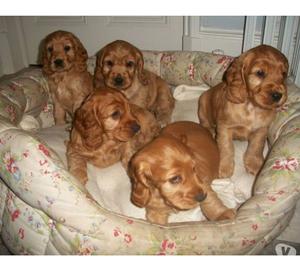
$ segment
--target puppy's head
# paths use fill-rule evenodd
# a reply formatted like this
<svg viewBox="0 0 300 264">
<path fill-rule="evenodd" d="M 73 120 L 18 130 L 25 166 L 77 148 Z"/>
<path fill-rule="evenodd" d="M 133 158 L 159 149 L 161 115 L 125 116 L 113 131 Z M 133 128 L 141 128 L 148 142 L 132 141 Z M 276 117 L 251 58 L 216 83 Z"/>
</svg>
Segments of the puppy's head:
<svg viewBox="0 0 300 264">
<path fill-rule="evenodd" d="M 134 204 L 140 207 L 147 207 L 153 194 L 158 192 L 165 204 L 178 210 L 187 210 L 195 207 L 206 198 L 206 194 L 202 188 L 203 184 L 196 175 L 195 163 L 193 155 L 185 145 L 176 138 L 160 136 L 147 145 L 141 150 L 135 154 L 130 163 L 129 168 L 129 172 L 132 182 L 132 188 L 131 199 Z"/>
<path fill-rule="evenodd" d="M 107 88 L 107 89 L 98 90 L 89 96 L 75 113 L 74 126 L 81 136 L 83 140 L 83 144 L 89 149 L 94 150 L 100 147 L 104 139 L 104 137 L 115 141 L 125 142 L 132 138 L 140 129 L 140 126 L 131 112 L 130 105 L 124 95 L 115 90 Z"/>
<path fill-rule="evenodd" d="M 287 100 L 287 90 L 284 83 L 286 79 L 288 71 L 288 59 L 279 51 L 271 46 L 261 45 L 242 54 L 240 57 L 236 58 L 228 69 L 224 76 L 227 87 L 227 99 L 235 103 L 243 103 L 248 98 L 253 104 L 265 109 L 273 109 L 282 105 Z"/>
<path fill-rule="evenodd" d="M 97 55 L 97 59 L 95 71 L 95 76 L 94 83 L 95 87 L 99 87 L 100 84 L 104 82 L 107 87 L 123 90 L 129 89 L 136 77 L 137 79 L 144 84 L 147 82 L 143 73 L 143 69 L 144 65 L 143 56 L 140 50 L 131 44 L 125 41 L 121 40 L 117 40 L 107 45 L 99 51 Z"/>
<path fill-rule="evenodd" d="M 63 31 L 55 31 L 47 36 L 44 40 L 44 43 L 42 52 L 42 56 L 43 70 L 45 74 L 51 74 L 57 72 L 66 72 L 72 69 L 76 69 L 79 71 L 84 71 L 87 67 L 86 63 L 88 55 L 86 50 L 80 41 L 76 36 L 69 32 Z"/>
</svg>

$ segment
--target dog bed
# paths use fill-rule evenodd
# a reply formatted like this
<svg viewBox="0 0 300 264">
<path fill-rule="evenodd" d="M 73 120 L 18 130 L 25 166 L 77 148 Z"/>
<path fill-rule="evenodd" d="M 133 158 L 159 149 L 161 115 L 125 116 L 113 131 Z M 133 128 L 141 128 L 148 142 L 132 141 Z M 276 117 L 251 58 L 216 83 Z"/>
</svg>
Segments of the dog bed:
<svg viewBox="0 0 300 264">
<path fill-rule="evenodd" d="M 298 224 L 294 214 L 299 195 L 300 174 L 299 169 L 300 93 L 299 88 L 292 84 L 288 84 L 289 100 L 279 112 L 271 127 L 268 138 L 269 143 L 265 163 L 253 186 L 253 195 L 249 197 L 254 176 L 245 174 L 242 164 L 241 157 L 246 144 L 236 141 L 236 160 L 238 164 L 233 177 L 229 179 L 217 180 L 212 184 L 221 199 L 231 207 L 239 207 L 236 220 L 215 222 L 205 221 L 198 208 L 172 216 L 170 225 L 162 226 L 151 224 L 144 220 L 144 209 L 130 207 L 128 201 L 130 185 L 119 164 L 100 171 L 89 165 L 89 180 L 86 190 L 66 169 L 63 142 L 68 135 L 64 127 L 54 126 L 51 100 L 46 81 L 41 74 L 41 70 L 28 68 L 12 76 L 8 76 L 0 82 L 0 219 L 1 237 L 10 251 L 15 254 L 178 254 L 258 254 L 263 252 L 265 247 L 277 239 L 299 243 L 299 238 L 294 234 Z M 224 71 L 233 59 L 229 57 L 198 52 L 171 51 L 161 52 L 149 52 L 144 52 L 145 67 L 159 74 L 175 88 L 174 95 L 177 100 L 172 120 L 189 120 L 196 121 L 197 96 L 206 88 L 204 84 L 212 86 L 221 80 Z M 95 58 L 90 58 L 89 69 L 93 73 Z"/>
</svg>

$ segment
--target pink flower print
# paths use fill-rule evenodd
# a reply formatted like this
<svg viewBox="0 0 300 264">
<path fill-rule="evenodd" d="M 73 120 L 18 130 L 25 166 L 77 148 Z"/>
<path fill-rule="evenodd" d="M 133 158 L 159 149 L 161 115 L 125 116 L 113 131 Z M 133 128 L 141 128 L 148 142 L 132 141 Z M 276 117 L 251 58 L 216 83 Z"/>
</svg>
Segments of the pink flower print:
<svg viewBox="0 0 300 264">
<path fill-rule="evenodd" d="M 29 151 L 27 150 L 21 154 L 24 156 L 22 157 L 27 158 L 29 155 Z"/>
<path fill-rule="evenodd" d="M 11 219 L 14 223 L 15 219 L 17 219 L 19 217 L 20 213 L 20 212 L 17 208 L 11 215 Z"/>
<path fill-rule="evenodd" d="M 277 112 L 286 112 L 289 108 L 287 103 L 284 104 L 276 109 Z"/>
<path fill-rule="evenodd" d="M 129 224 L 133 224 L 133 220 L 129 219 L 127 219 L 127 223 Z"/>
<path fill-rule="evenodd" d="M 39 162 L 40 166 L 42 166 L 48 163 L 48 161 L 46 160 L 40 160 Z"/>
<path fill-rule="evenodd" d="M 170 64 L 170 63 L 175 61 L 175 56 L 173 55 L 166 55 L 164 54 L 161 59 L 165 64 Z"/>
<path fill-rule="evenodd" d="M 188 69 L 188 74 L 190 79 L 193 80 L 194 80 L 194 77 L 195 69 L 193 64 L 189 64 Z"/>
<path fill-rule="evenodd" d="M 49 150 L 44 146 L 46 145 L 40 144 L 38 145 L 38 149 L 42 151 L 46 156 L 50 157 L 50 153 Z"/>
<path fill-rule="evenodd" d="M 8 105 L 5 109 L 5 111 L 9 114 L 10 120 L 11 122 L 12 120 L 12 122 L 16 120 L 16 110 L 12 105 Z"/>
<path fill-rule="evenodd" d="M 81 255 L 91 255 L 94 250 L 90 247 L 80 247 L 78 251 L 78 254 Z"/>
<path fill-rule="evenodd" d="M 16 164 L 14 159 L 11 155 L 11 154 L 7 152 L 4 156 L 4 162 L 6 166 L 6 168 L 13 176 L 16 181 L 19 181 L 21 178 L 21 174 L 19 169 Z"/>
<path fill-rule="evenodd" d="M 254 240 L 248 240 L 250 239 L 243 238 L 242 241 L 242 246 L 254 245 L 256 242 L 256 240 L 252 239 Z"/>
<path fill-rule="evenodd" d="M 251 226 L 253 230 L 257 230 L 258 229 L 258 225 L 256 224 L 254 224 Z"/>
<path fill-rule="evenodd" d="M 118 228 L 117 228 L 113 230 L 113 233 L 114 237 L 117 237 L 121 235 L 122 233 L 120 229 Z"/>
<path fill-rule="evenodd" d="M 51 106 L 48 104 L 46 104 L 43 109 L 42 111 L 45 113 L 51 112 Z"/>
<path fill-rule="evenodd" d="M 227 69 L 234 59 L 233 57 L 224 56 L 224 61 L 222 62 L 224 62 L 222 67 L 223 69 Z"/>
<path fill-rule="evenodd" d="M 268 200 L 273 201 L 271 202 L 276 202 L 276 197 L 272 196 L 267 196 Z"/>
<path fill-rule="evenodd" d="M 287 161 L 286 168 L 291 171 L 296 171 L 298 169 L 299 165 L 299 163 L 297 159 L 295 158 L 288 158 Z"/>
<path fill-rule="evenodd" d="M 217 60 L 217 64 L 222 64 L 225 60 L 226 62 L 227 57 L 225 56 L 223 56 Z"/>
<path fill-rule="evenodd" d="M 298 169 L 299 165 L 299 163 L 297 159 L 292 157 L 284 159 L 279 159 L 275 161 L 274 166 L 273 164 L 272 169 L 277 170 L 281 170 L 296 171 Z"/>
<path fill-rule="evenodd" d="M 162 255 L 169 254 L 174 254 L 176 249 L 176 243 L 173 241 L 168 239 L 164 239 L 161 244 L 161 248 L 159 249 L 161 249 L 159 253 L 160 255 L 164 254 Z"/>
<path fill-rule="evenodd" d="M 24 239 L 25 235 L 25 230 L 22 228 L 20 228 L 18 232 L 19 237 L 22 239 Z"/>
<path fill-rule="evenodd" d="M 124 234 L 124 241 L 128 244 L 132 242 L 132 236 L 129 234 Z"/>
</svg>

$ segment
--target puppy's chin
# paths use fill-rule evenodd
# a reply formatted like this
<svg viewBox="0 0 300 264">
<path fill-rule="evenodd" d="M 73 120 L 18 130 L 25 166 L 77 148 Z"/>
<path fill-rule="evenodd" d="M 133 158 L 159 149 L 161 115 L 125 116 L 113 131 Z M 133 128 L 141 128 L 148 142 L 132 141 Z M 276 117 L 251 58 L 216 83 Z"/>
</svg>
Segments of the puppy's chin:
<svg viewBox="0 0 300 264">
<path fill-rule="evenodd" d="M 125 83 L 121 85 L 116 85 L 114 81 L 110 79 L 106 80 L 105 81 L 105 85 L 110 88 L 116 89 L 122 91 L 122 90 L 124 91 L 131 87 L 132 85 L 132 81 L 125 81 Z"/>
<path fill-rule="evenodd" d="M 119 141 L 122 142 L 126 142 L 133 138 L 134 137 L 136 133 L 135 133 L 130 129 L 126 130 L 120 131 L 116 133 L 113 134 L 113 137 Z"/>
<path fill-rule="evenodd" d="M 187 210 L 192 209 L 198 206 L 200 204 L 194 200 L 181 198 L 176 199 L 172 198 L 167 198 L 169 199 L 164 199 L 166 204 L 169 206 L 178 210 Z"/>
<path fill-rule="evenodd" d="M 64 64 L 64 66 L 56 66 L 53 64 L 51 64 L 51 69 L 53 72 L 60 73 L 68 71 L 72 68 L 72 65 L 70 64 Z"/>
</svg>

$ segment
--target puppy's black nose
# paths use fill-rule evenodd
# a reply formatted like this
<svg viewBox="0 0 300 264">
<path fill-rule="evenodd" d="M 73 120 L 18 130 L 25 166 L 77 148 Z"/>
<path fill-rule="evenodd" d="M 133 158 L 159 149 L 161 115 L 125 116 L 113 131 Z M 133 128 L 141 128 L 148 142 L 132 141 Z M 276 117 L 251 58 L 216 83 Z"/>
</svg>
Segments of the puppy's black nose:
<svg viewBox="0 0 300 264">
<path fill-rule="evenodd" d="M 273 92 L 271 95 L 273 101 L 275 102 L 279 102 L 282 97 L 282 94 L 278 92 Z"/>
<path fill-rule="evenodd" d="M 207 194 L 201 193 L 200 193 L 196 195 L 195 198 L 196 201 L 201 202 L 205 200 L 207 196 Z"/>
<path fill-rule="evenodd" d="M 63 67 L 63 60 L 61 59 L 56 59 L 54 62 L 55 66 L 58 67 Z"/>
<path fill-rule="evenodd" d="M 133 131 L 135 133 L 137 133 L 140 129 L 141 128 L 139 124 L 135 122 L 131 125 L 132 132 Z"/>
<path fill-rule="evenodd" d="M 113 80 L 115 81 L 115 85 L 120 86 L 123 84 L 124 80 L 121 75 L 119 75 Z"/>
</svg>

